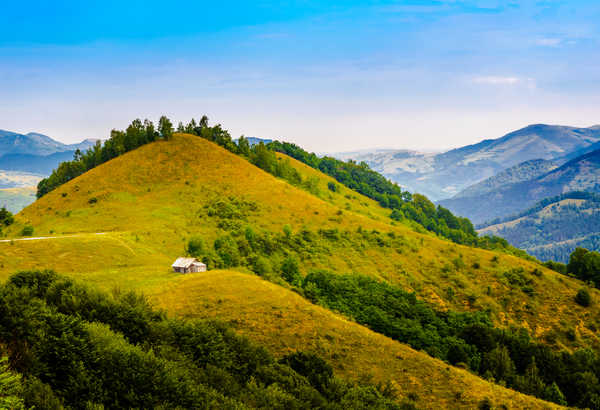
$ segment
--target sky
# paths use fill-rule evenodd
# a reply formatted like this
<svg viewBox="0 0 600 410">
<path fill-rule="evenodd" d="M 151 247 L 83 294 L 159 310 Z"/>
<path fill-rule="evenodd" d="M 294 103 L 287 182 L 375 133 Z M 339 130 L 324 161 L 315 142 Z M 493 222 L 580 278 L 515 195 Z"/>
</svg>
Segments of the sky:
<svg viewBox="0 0 600 410">
<path fill-rule="evenodd" d="M 388 1 L 318 0 L 199 1 L 111 0 L 67 1 L 27 0 L 3 4 L 0 16 L 0 129 L 22 132 L 38 131 L 65 142 L 108 137 L 111 128 L 124 128 L 135 118 L 156 120 L 164 113 L 176 123 L 206 114 L 213 123 L 220 123 L 235 137 L 243 135 L 292 141 L 318 153 L 377 148 L 392 148 L 437 151 L 498 137 L 532 123 L 590 126 L 600 123 L 600 2 L 593 0 L 496 1 L 492 0 Z"/>
</svg>

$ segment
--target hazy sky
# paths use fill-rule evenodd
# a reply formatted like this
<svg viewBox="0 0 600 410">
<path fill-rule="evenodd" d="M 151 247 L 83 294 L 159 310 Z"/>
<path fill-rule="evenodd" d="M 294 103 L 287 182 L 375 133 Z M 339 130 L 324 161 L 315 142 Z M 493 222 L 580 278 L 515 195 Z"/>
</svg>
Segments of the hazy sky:
<svg viewBox="0 0 600 410">
<path fill-rule="evenodd" d="M 580 1 L 334 1 L 152 1 L 46 1 L 4 2 L 0 16 L 0 128 L 20 132 L 38 131 L 69 143 L 87 137 L 106 138 L 111 128 L 124 128 L 134 117 L 157 119 L 163 112 L 176 122 L 207 114 L 212 122 L 219 122 L 236 137 L 240 135 L 286 139 L 316 151 L 335 151 L 382 147 L 440 150 L 492 138 L 534 122 L 586 126 L 600 123 L 600 1 Z"/>
</svg>

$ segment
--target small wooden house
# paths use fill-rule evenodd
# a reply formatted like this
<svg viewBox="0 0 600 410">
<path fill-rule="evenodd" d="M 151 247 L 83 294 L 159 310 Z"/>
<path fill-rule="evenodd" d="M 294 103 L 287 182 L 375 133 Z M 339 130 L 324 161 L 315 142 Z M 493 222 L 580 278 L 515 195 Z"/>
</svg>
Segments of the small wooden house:
<svg viewBox="0 0 600 410">
<path fill-rule="evenodd" d="M 189 258 L 181 257 L 176 259 L 176 260 L 172 265 L 174 272 L 185 273 L 189 273 L 204 272 L 207 270 L 207 266 L 203 263 L 199 261 L 195 258 Z"/>
</svg>

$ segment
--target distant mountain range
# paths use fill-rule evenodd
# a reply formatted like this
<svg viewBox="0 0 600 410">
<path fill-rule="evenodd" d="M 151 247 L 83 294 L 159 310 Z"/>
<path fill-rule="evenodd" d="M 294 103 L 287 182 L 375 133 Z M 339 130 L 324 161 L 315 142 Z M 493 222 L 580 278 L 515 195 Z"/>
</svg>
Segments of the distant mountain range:
<svg viewBox="0 0 600 410">
<path fill-rule="evenodd" d="M 529 167 L 530 163 L 523 163 L 464 191 L 456 197 L 438 202 L 443 206 L 460 215 L 469 217 L 474 223 L 480 223 L 520 212 L 532 206 L 540 200 L 573 191 L 600 192 L 600 150 L 596 150 L 573 159 L 560 166 L 540 175 L 535 174 L 546 168 L 553 168 L 548 162 L 539 163 L 539 167 Z M 531 171 L 531 179 L 521 180 L 517 177 L 514 181 L 502 185 L 499 181 L 505 179 L 505 174 L 522 175 L 527 175 L 527 172 L 519 172 L 528 166 Z"/>
<path fill-rule="evenodd" d="M 31 179 L 32 174 L 40 177 L 48 175 L 63 161 L 72 159 L 74 152 L 78 149 L 85 151 L 97 142 L 91 138 L 75 144 L 65 144 L 39 133 L 21 134 L 0 129 L 0 171 L 9 171 L 10 176 L 18 176 L 19 172 Z M 0 187 L 5 188 L 23 186 L 22 183 L 13 182 L 6 177 Z"/>
<path fill-rule="evenodd" d="M 435 200 L 447 199 L 457 194 L 468 187 L 493 176 L 512 166 L 534 159 L 558 160 L 558 164 L 583 154 L 600 145 L 600 126 L 585 128 L 552 125 L 536 124 L 510 133 L 498 139 L 483 140 L 479 143 L 436 154 L 402 150 L 379 150 L 346 154 L 337 154 L 339 158 L 366 162 L 371 167 L 410 191 L 423 193 Z"/>
<path fill-rule="evenodd" d="M 532 208 L 513 217 L 507 218 L 480 229 L 479 234 L 492 234 L 501 236 L 508 240 L 511 244 L 525 250 L 542 261 L 553 260 L 567 263 L 571 252 L 578 246 L 597 251 L 600 250 L 600 195 L 590 193 L 574 192 L 547 199 L 542 201 Z"/>
<path fill-rule="evenodd" d="M 86 150 L 95 144 L 96 140 L 88 139 L 76 144 L 65 144 L 55 140 L 45 135 L 33 132 L 26 134 L 21 134 L 4 130 L 0 130 L 0 157 L 9 154 L 27 154 L 41 156 L 47 156 L 58 152 L 73 151 L 77 149 Z"/>
<path fill-rule="evenodd" d="M 40 155 L 13 153 L 4 155 L 0 157 L 0 170 L 15 171 L 24 172 L 42 175 L 43 176 L 48 175 L 57 167 L 60 162 L 71 160 L 73 157 L 74 151 L 65 151 L 61 152 L 57 152 L 49 155 Z"/>
</svg>

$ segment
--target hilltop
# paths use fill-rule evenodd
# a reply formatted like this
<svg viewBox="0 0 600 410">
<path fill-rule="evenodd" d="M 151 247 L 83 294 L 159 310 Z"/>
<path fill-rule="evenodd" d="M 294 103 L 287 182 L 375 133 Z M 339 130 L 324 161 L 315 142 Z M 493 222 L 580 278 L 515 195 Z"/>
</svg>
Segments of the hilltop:
<svg viewBox="0 0 600 410">
<path fill-rule="evenodd" d="M 344 187 L 328 188 L 336 181 L 281 154 L 280 161 L 287 162 L 301 175 L 303 182 L 296 187 L 263 171 L 243 159 L 202 138 L 176 133 L 171 140 L 150 143 L 98 166 L 51 191 L 17 215 L 17 224 L 9 228 L 9 236 L 18 235 L 26 224 L 33 227 L 35 236 L 53 236 L 57 239 L 1 243 L 0 271 L 3 276 L 18 270 L 45 266 L 108 289 L 115 287 L 143 291 L 173 315 L 204 317 L 197 308 L 209 304 L 208 296 L 196 287 L 179 287 L 180 276 L 170 273 L 169 264 L 194 244 L 214 267 L 228 265 L 245 272 L 252 270 L 270 281 L 267 285 L 275 292 L 289 295 L 290 282 L 300 283 L 297 277 L 286 279 L 288 258 L 301 261 L 297 267 L 300 278 L 311 271 L 324 269 L 338 274 L 363 275 L 399 289 L 414 291 L 419 299 L 441 311 L 488 312 L 497 327 L 526 326 L 535 339 L 557 349 L 599 345 L 594 331 L 598 308 L 596 304 L 584 309 L 573 301 L 582 284 L 525 259 L 451 243 L 408 224 L 392 221 L 376 202 Z M 404 392 L 421 391 L 420 407 L 441 407 L 455 391 L 435 392 L 423 374 L 411 369 L 406 379 L 389 370 L 389 357 L 377 355 L 367 360 L 368 352 L 358 349 L 354 363 L 365 363 L 359 368 L 383 381 L 390 376 Z M 261 335 L 251 332 L 252 320 L 236 325 L 240 330 L 281 352 L 280 329 L 286 327 L 285 315 L 277 315 Z M 235 321 L 234 312 L 248 311 L 241 302 L 253 300 L 255 285 L 240 288 L 240 300 L 217 303 L 211 314 Z M 342 353 L 352 351 L 354 342 L 334 339 L 339 348 L 328 355 L 341 374 L 353 376 Z M 470 375 L 465 390 L 499 398 L 496 386 Z M 235 289 L 240 277 L 233 274 L 217 274 L 213 278 L 223 278 L 219 286 Z M 256 302 L 256 319 L 275 306 L 270 297 Z M 304 344 L 300 330 L 286 339 L 290 349 Z M 334 333 L 334 324 L 327 321 L 319 332 L 326 339 Z M 345 322 L 355 332 L 366 332 L 359 323 Z M 387 338 L 398 349 L 409 349 Z M 423 354 L 423 361 L 437 360 Z"/>
<path fill-rule="evenodd" d="M 600 192 L 600 150 L 596 150 L 571 160 L 561 166 L 532 179 L 503 185 L 499 187 L 480 194 L 459 197 L 445 200 L 439 203 L 460 215 L 467 215 L 476 223 L 481 223 L 521 212 L 534 205 L 539 201 L 545 198 L 549 198 L 572 191 Z"/>
<path fill-rule="evenodd" d="M 413 192 L 419 192 L 425 194 L 434 200 L 440 200 L 450 198 L 469 186 L 491 177 L 508 168 L 529 160 L 537 159 L 565 161 L 569 159 L 568 155 L 573 152 L 585 153 L 586 148 L 600 141 L 600 130 L 597 126 L 586 128 L 540 124 L 534 124 L 507 134 L 497 139 L 487 139 L 475 144 L 462 147 L 438 154 L 421 153 L 399 150 L 388 150 L 371 153 L 359 153 L 350 157 L 356 161 L 365 161 L 374 169 Z"/>
</svg>

